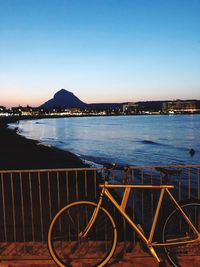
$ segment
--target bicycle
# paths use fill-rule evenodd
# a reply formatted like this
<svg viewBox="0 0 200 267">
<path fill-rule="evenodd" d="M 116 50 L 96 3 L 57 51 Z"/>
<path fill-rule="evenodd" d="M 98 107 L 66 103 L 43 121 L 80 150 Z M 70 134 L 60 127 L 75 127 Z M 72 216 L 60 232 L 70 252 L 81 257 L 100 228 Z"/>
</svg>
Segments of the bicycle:
<svg viewBox="0 0 200 267">
<path fill-rule="evenodd" d="M 118 210 L 120 214 L 128 223 L 146 245 L 151 255 L 155 258 L 159 264 L 163 261 L 156 250 L 160 248 L 164 248 L 164 253 L 170 264 L 175 267 L 179 266 L 179 255 L 186 255 L 200 252 L 200 201 L 198 200 L 182 203 L 178 203 L 170 191 L 175 187 L 167 184 L 157 185 L 111 184 L 108 180 L 110 172 L 115 168 L 114 164 L 111 168 L 106 168 L 107 174 L 105 182 L 99 185 L 101 192 L 97 203 L 86 201 L 78 201 L 67 205 L 58 212 L 53 219 L 50 225 L 48 235 L 48 246 L 51 256 L 57 265 L 61 267 L 73 267 L 80 263 L 84 266 L 104 266 L 109 263 L 115 251 L 117 243 L 117 227 L 115 221 L 109 211 L 103 205 L 103 199 L 107 198 L 112 205 Z M 147 236 L 141 226 L 136 223 L 126 212 L 126 208 L 131 189 L 144 190 L 159 190 L 159 197 L 155 211 L 154 216 L 149 235 Z M 173 210 L 167 215 L 164 223 L 162 229 L 161 241 L 155 241 L 156 231 L 160 212 L 164 196 L 168 196 L 174 205 Z M 121 202 L 119 204 L 111 189 L 124 189 Z M 175 174 L 177 172 L 170 170 L 170 175 Z M 129 170 L 126 167 L 125 171 Z"/>
</svg>

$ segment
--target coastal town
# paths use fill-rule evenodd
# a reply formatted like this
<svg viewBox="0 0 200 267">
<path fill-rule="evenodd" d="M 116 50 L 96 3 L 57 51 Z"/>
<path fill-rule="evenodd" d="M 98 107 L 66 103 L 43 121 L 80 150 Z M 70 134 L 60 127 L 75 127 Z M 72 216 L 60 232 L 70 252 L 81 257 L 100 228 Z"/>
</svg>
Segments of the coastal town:
<svg viewBox="0 0 200 267">
<path fill-rule="evenodd" d="M 77 107 L 70 107 L 64 108 L 60 106 L 56 106 L 48 108 L 38 107 L 24 106 L 18 105 L 20 106 L 8 108 L 4 106 L 0 106 L 0 116 L 7 117 L 18 117 L 33 116 L 31 117 L 50 116 L 92 116 L 123 115 L 149 115 L 172 114 L 200 114 L 200 100 L 174 100 L 172 101 L 157 101 L 135 102 L 131 102 L 116 104 L 111 103 L 101 104 L 88 104 L 85 108 Z"/>
</svg>

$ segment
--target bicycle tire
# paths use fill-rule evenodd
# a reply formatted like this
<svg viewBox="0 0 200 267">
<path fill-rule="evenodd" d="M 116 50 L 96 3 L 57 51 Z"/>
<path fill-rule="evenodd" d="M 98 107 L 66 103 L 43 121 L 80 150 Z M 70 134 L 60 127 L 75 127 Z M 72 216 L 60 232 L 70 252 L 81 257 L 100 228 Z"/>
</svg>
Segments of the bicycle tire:
<svg viewBox="0 0 200 267">
<path fill-rule="evenodd" d="M 104 266 L 111 258 L 115 250 L 117 242 L 117 232 L 115 223 L 112 217 L 107 210 L 102 207 L 101 206 L 94 224 L 90 230 L 86 238 L 82 241 L 78 236 L 82 230 L 84 230 L 90 219 L 97 205 L 96 203 L 85 201 L 79 201 L 70 204 L 61 209 L 54 217 L 50 225 L 48 235 L 48 246 L 51 256 L 57 265 L 61 267 L 70 267 L 77 266 L 77 262 L 83 264 L 78 266 Z"/>
<path fill-rule="evenodd" d="M 173 239 L 180 238 L 183 240 L 195 240 L 195 234 L 191 230 L 188 224 L 185 220 L 183 216 L 177 208 L 170 212 L 164 224 L 162 234 L 162 238 L 164 243 L 168 241 L 169 243 L 169 239 Z M 190 256 L 195 256 L 200 255 L 200 242 L 196 243 L 174 245 L 170 245 L 164 246 L 164 252 L 168 261 L 171 265 L 175 267 L 179 267 L 180 265 L 179 261 L 185 257 Z M 180 204 L 181 207 L 187 215 L 200 233 L 200 201 L 190 201 Z"/>
</svg>

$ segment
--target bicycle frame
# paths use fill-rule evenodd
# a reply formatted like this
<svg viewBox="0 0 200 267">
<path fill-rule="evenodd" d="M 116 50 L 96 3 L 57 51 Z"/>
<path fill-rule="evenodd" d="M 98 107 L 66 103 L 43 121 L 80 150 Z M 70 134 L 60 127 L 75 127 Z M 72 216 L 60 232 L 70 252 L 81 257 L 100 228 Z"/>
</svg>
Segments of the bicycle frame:
<svg viewBox="0 0 200 267">
<path fill-rule="evenodd" d="M 153 247 L 160 246 L 176 245 L 180 244 L 191 243 L 195 242 L 200 239 L 200 234 L 196 228 L 182 209 L 169 190 L 175 187 L 171 185 L 120 185 L 110 184 L 107 182 L 98 186 L 102 189 L 100 196 L 97 206 L 87 226 L 81 234 L 80 232 L 80 237 L 85 237 L 92 226 L 98 214 L 98 212 L 102 204 L 103 197 L 106 196 L 126 220 L 136 232 L 148 247 L 153 257 L 159 262 L 161 261 L 158 256 Z M 175 240 L 170 240 L 165 243 L 153 242 L 153 239 L 159 215 L 165 192 L 166 192 L 176 207 L 181 213 L 184 218 L 196 236 L 196 240 L 185 241 L 180 238 Z M 156 189 L 160 190 L 160 194 L 155 213 L 151 227 L 149 236 L 147 237 L 141 227 L 138 227 L 134 221 L 129 217 L 125 211 L 131 189 Z M 118 204 L 114 197 L 109 191 L 109 189 L 124 189 L 121 204 Z"/>
</svg>

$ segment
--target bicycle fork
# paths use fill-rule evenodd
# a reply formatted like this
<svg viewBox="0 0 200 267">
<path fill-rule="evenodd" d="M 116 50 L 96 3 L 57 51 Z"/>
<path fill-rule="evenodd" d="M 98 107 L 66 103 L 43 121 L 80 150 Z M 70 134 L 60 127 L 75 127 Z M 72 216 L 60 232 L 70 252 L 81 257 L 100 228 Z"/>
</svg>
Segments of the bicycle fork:
<svg viewBox="0 0 200 267">
<path fill-rule="evenodd" d="M 79 233 L 79 238 L 82 239 L 86 238 L 86 237 L 88 233 L 92 227 L 96 219 L 102 203 L 104 193 L 105 189 L 103 188 L 100 196 L 99 201 L 96 208 L 95 208 L 93 213 L 87 225 L 84 230 Z"/>
</svg>

